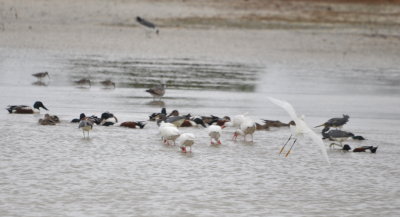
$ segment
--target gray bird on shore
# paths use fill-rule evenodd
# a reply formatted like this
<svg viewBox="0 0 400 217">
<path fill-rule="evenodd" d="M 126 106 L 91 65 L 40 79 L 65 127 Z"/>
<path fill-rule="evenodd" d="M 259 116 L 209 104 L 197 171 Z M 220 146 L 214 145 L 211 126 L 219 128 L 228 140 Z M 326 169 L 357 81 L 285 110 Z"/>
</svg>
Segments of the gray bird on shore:
<svg viewBox="0 0 400 217">
<path fill-rule="evenodd" d="M 105 80 L 100 82 L 104 87 L 105 88 L 109 88 L 113 87 L 115 90 L 115 83 L 108 79 L 109 80 Z"/>
<path fill-rule="evenodd" d="M 350 116 L 342 114 L 344 115 L 343 116 L 342 118 L 332 118 L 328 120 L 328 121 L 323 124 L 316 126 L 315 125 L 315 129 L 317 127 L 325 126 L 323 127 L 329 127 L 340 128 L 345 124 L 348 122 L 349 118 L 349 117 Z"/>
<path fill-rule="evenodd" d="M 49 79 L 50 79 L 49 74 L 48 72 L 37 72 L 39 73 L 35 73 L 31 75 L 35 77 L 39 80 L 40 80 L 47 76 L 48 78 Z"/>
<path fill-rule="evenodd" d="M 328 140 L 339 142 L 339 144 L 335 143 L 332 143 L 331 142 L 330 147 L 337 145 L 335 146 L 343 147 L 342 142 L 343 142 L 351 138 L 354 139 L 359 140 L 363 140 L 365 139 L 361 136 L 355 136 L 353 133 L 345 131 L 339 130 L 330 130 L 330 128 L 329 127 L 325 127 L 322 131 L 323 139 L 330 139 Z"/>
<path fill-rule="evenodd" d="M 91 81 L 89 79 L 85 78 L 84 78 L 82 79 L 81 79 L 77 81 L 75 81 L 75 84 L 80 85 L 78 86 L 85 87 L 83 86 L 88 85 L 90 89 L 91 85 Z"/>
<path fill-rule="evenodd" d="M 163 96 L 164 96 L 165 92 L 165 84 L 161 85 L 159 85 L 157 86 L 146 90 L 146 92 L 150 93 L 153 96 L 153 100 L 155 100 L 155 98 L 159 98 L 160 101 Z"/>
<path fill-rule="evenodd" d="M 159 34 L 159 31 L 155 24 L 138 16 L 137 15 L 136 20 L 137 22 L 147 29 L 152 30 L 154 30 L 157 35 Z"/>
</svg>

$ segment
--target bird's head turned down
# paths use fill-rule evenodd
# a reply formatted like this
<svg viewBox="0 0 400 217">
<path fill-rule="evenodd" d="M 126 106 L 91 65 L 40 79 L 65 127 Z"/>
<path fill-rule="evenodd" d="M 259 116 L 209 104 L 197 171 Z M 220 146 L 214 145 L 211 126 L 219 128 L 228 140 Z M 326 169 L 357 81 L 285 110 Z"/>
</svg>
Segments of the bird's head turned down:
<svg viewBox="0 0 400 217">
<path fill-rule="evenodd" d="M 346 151 L 350 151 L 351 149 L 351 147 L 347 144 L 345 144 L 342 149 L 342 150 Z"/>
<path fill-rule="evenodd" d="M 349 119 L 349 115 L 343 114 L 343 118 L 345 119 Z"/>
<path fill-rule="evenodd" d="M 36 109 L 42 108 L 46 110 L 48 110 L 43 104 L 41 101 L 37 101 L 35 102 L 33 107 Z"/>
</svg>

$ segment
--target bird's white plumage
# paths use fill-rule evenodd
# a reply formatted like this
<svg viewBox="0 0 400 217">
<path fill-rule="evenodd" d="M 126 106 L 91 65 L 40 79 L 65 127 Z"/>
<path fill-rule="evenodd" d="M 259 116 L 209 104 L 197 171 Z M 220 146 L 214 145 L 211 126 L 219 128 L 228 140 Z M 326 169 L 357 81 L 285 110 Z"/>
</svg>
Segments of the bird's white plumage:
<svg viewBox="0 0 400 217">
<path fill-rule="evenodd" d="M 184 133 L 180 135 L 178 139 L 178 144 L 181 146 L 192 146 L 194 142 L 195 138 L 195 135 L 191 133 Z"/>
<path fill-rule="evenodd" d="M 296 138 L 308 136 L 306 137 L 310 138 L 313 142 L 313 143 L 317 144 L 321 150 L 322 154 L 328 163 L 329 165 L 330 163 L 329 158 L 324 144 L 322 140 L 315 132 L 311 130 L 303 119 L 298 117 L 293 107 L 290 103 L 270 97 L 267 98 L 273 103 L 284 109 L 289 115 L 292 118 L 296 125 L 294 131 L 294 135 Z"/>
<path fill-rule="evenodd" d="M 180 136 L 180 133 L 178 129 L 172 124 L 162 122 L 160 125 L 159 130 L 162 137 L 165 141 L 172 140 L 175 144 L 175 140 Z"/>
<path fill-rule="evenodd" d="M 211 143 L 214 144 L 216 143 L 220 143 L 220 140 L 219 139 L 221 135 L 222 129 L 219 125 L 211 125 L 207 128 L 208 130 L 208 134 L 211 138 Z"/>
</svg>

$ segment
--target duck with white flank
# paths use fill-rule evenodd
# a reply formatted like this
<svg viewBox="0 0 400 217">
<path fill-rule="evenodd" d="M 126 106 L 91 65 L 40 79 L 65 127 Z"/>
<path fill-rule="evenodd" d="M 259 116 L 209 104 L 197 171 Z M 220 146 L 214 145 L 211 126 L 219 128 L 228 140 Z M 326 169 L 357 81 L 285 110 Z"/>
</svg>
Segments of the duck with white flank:
<svg viewBox="0 0 400 217">
<path fill-rule="evenodd" d="M 222 127 L 217 125 L 211 125 L 207 128 L 208 130 L 208 135 L 210 136 L 211 140 L 210 144 L 213 145 L 218 145 L 222 144 L 220 140 L 222 129 Z"/>
<path fill-rule="evenodd" d="M 161 112 L 159 113 L 154 113 L 149 116 L 149 121 L 157 121 L 163 118 L 165 119 L 167 115 L 166 108 L 162 108 Z"/>
<path fill-rule="evenodd" d="M 159 98 L 160 102 L 162 100 L 160 99 L 164 96 L 165 92 L 165 84 L 163 84 L 146 90 L 146 92 L 150 93 L 153 97 L 153 100 L 155 100 L 155 98 Z"/>
<path fill-rule="evenodd" d="M 255 122 L 251 119 L 249 118 L 245 118 L 242 122 L 237 130 L 235 131 L 232 139 L 236 141 L 237 137 L 240 135 L 244 137 L 244 141 L 246 142 L 246 136 L 249 135 L 251 136 L 251 143 L 253 140 L 253 135 L 256 130 L 256 126 Z"/>
<path fill-rule="evenodd" d="M 288 142 L 294 137 L 294 141 L 285 156 L 287 157 L 292 149 L 297 140 L 298 139 L 302 139 L 306 137 L 310 138 L 313 142 L 314 144 L 318 145 L 322 153 L 322 154 L 329 165 L 330 165 L 330 163 L 325 146 L 321 138 L 314 132 L 309 128 L 307 124 L 304 120 L 303 115 L 300 119 L 297 115 L 293 107 L 290 103 L 270 97 L 268 97 L 269 100 L 276 105 L 284 109 L 295 123 L 295 125 L 290 125 L 291 133 L 291 135 L 287 141 L 283 146 L 280 151 L 279 154 L 283 151 Z"/>
<path fill-rule="evenodd" d="M 86 131 L 88 136 L 86 137 L 89 138 L 89 131 L 93 129 L 93 122 L 86 117 L 84 117 L 79 123 L 79 127 L 77 128 L 82 128 L 82 130 L 84 138 L 86 138 L 85 135 L 85 131 Z"/>
<path fill-rule="evenodd" d="M 159 129 L 162 139 L 164 144 L 169 145 L 170 145 L 169 141 L 173 141 L 173 145 L 175 145 L 175 141 L 180 135 L 180 133 L 176 126 L 170 123 L 166 123 L 162 121 L 160 124 Z"/>
<path fill-rule="evenodd" d="M 132 121 L 127 121 L 129 122 L 124 122 L 120 124 L 121 127 L 134 128 L 138 128 L 143 129 L 146 124 L 144 121 L 136 121 L 138 122 Z"/>
<path fill-rule="evenodd" d="M 118 119 L 114 116 L 115 115 L 109 112 L 105 112 L 103 113 L 102 114 L 100 120 L 100 125 L 105 126 L 109 126 L 113 125 L 118 122 Z"/>
<path fill-rule="evenodd" d="M 360 146 L 362 147 L 358 147 L 354 149 L 353 148 L 353 152 L 366 152 L 368 150 L 372 153 L 376 153 L 378 146 L 374 147 L 375 146 Z M 347 144 L 345 144 L 342 149 L 344 151 L 351 151 L 351 147 Z"/>
<path fill-rule="evenodd" d="M 350 116 L 342 114 L 344 115 L 343 116 L 342 118 L 332 118 L 328 120 L 328 121 L 323 124 L 317 126 L 314 128 L 318 127 L 322 127 L 321 126 L 327 127 L 342 128 L 345 123 L 346 125 L 347 121 L 348 123 L 349 117 Z"/>
<path fill-rule="evenodd" d="M 190 148 L 189 152 L 192 152 L 192 145 L 194 144 L 195 140 L 195 135 L 191 133 L 182 133 L 178 138 L 178 143 L 182 152 L 184 153 L 188 152 L 187 151 L 188 146 Z"/>
<path fill-rule="evenodd" d="M 33 108 L 29 106 L 23 105 L 10 105 L 6 108 L 11 115 L 11 113 L 18 114 L 29 114 L 40 113 L 40 108 L 42 108 L 46 110 L 48 110 L 43 104 L 41 101 L 36 101 L 33 106 Z"/>
</svg>

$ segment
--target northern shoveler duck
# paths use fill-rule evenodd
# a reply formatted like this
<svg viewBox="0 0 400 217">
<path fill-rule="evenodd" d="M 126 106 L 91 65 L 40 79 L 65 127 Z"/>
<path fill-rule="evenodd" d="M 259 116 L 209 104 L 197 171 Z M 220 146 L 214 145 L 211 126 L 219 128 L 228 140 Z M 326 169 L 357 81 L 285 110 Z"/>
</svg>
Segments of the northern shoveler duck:
<svg viewBox="0 0 400 217">
<path fill-rule="evenodd" d="M 183 123 L 179 126 L 182 127 L 195 127 L 200 125 L 201 126 L 205 128 L 207 127 L 203 121 L 200 117 L 194 117 L 183 121 Z"/>
<path fill-rule="evenodd" d="M 235 140 L 236 140 L 239 135 L 242 135 L 244 138 L 245 143 L 246 141 L 246 136 L 249 135 L 251 136 L 251 141 L 253 141 L 253 135 L 256 130 L 256 126 L 255 122 L 251 119 L 249 118 L 245 118 L 241 124 L 240 124 L 239 128 L 235 131 L 232 139 Z"/>
<path fill-rule="evenodd" d="M 38 121 L 40 125 L 55 125 L 56 123 L 60 123 L 60 121 L 58 117 L 59 116 L 53 115 L 45 114 L 43 119 L 39 119 Z"/>
<path fill-rule="evenodd" d="M 326 122 L 322 124 L 315 127 L 315 128 L 318 127 L 324 126 L 325 127 L 329 127 L 340 128 L 345 124 L 348 122 L 349 118 L 349 117 L 350 116 L 342 114 L 344 115 L 343 116 L 342 118 L 332 118 L 330 119 Z"/>
<path fill-rule="evenodd" d="M 104 87 L 105 88 L 109 88 L 113 87 L 115 90 L 115 83 L 110 80 L 105 80 L 100 82 Z"/>
<path fill-rule="evenodd" d="M 136 128 L 140 127 L 138 128 L 143 129 L 146 124 L 144 121 L 140 121 L 136 122 L 132 121 L 127 121 L 129 122 L 124 122 L 119 125 L 122 127 L 132 128 Z"/>
<path fill-rule="evenodd" d="M 166 108 L 162 108 L 161 112 L 159 113 L 154 113 L 149 116 L 149 121 L 157 121 L 163 118 L 165 120 L 167 115 Z"/>
<path fill-rule="evenodd" d="M 23 105 L 11 105 L 6 108 L 11 115 L 11 113 L 20 114 L 27 114 L 40 113 L 40 108 L 42 108 L 46 110 L 48 110 L 43 104 L 41 101 L 36 101 L 33 106 L 33 108 L 29 106 Z"/>
<path fill-rule="evenodd" d="M 100 120 L 100 125 L 104 126 L 108 126 L 113 125 L 118 122 L 118 119 L 114 116 L 115 115 L 109 112 L 105 112 L 103 113 L 102 114 Z"/>
<path fill-rule="evenodd" d="M 210 136 L 211 140 L 211 145 L 217 145 L 222 144 L 220 140 L 222 129 L 222 127 L 217 125 L 210 125 L 208 128 L 208 135 Z"/>
<path fill-rule="evenodd" d="M 155 98 L 159 98 L 160 101 L 163 96 L 164 96 L 165 92 L 165 88 L 166 88 L 165 84 L 161 85 L 159 85 L 157 86 L 146 90 L 146 92 L 150 93 L 153 97 L 153 100 L 155 100 Z"/>
<path fill-rule="evenodd" d="M 84 138 L 86 138 L 85 135 L 85 131 L 87 132 L 88 136 L 89 139 L 89 131 L 93 129 L 93 122 L 91 121 L 86 117 L 84 117 L 79 123 L 79 127 L 77 128 L 82 128 L 82 130 Z"/>
<path fill-rule="evenodd" d="M 85 117 L 87 116 L 83 113 L 81 113 L 79 119 L 77 118 L 71 120 L 71 123 L 78 123 L 85 118 L 86 118 L 92 122 L 93 123 L 97 123 L 95 124 L 99 125 L 101 121 L 101 119 L 94 115 L 93 115 L 89 117 Z"/>
<path fill-rule="evenodd" d="M 256 129 L 259 130 L 269 130 L 270 127 L 277 127 L 275 128 L 284 127 L 289 127 L 291 122 L 295 123 L 292 121 L 288 123 L 284 123 L 278 120 L 263 120 L 264 124 L 262 124 L 256 123 Z"/>
<path fill-rule="evenodd" d="M 187 153 L 187 147 L 191 148 L 190 149 L 189 152 L 192 152 L 192 145 L 194 144 L 195 140 L 195 135 L 191 133 L 184 133 L 180 135 L 177 140 L 181 150 L 183 153 Z"/>
<path fill-rule="evenodd" d="M 79 85 L 81 87 L 85 87 L 87 84 L 90 89 L 91 85 L 91 81 L 89 79 L 85 78 L 82 79 L 78 80 L 79 81 L 75 81 L 75 84 Z"/>
<path fill-rule="evenodd" d="M 48 78 L 49 79 L 50 79 L 49 74 L 48 72 L 37 72 L 39 73 L 35 73 L 31 75 L 35 77 L 39 80 L 40 80 L 47 76 Z"/>
<path fill-rule="evenodd" d="M 372 153 L 376 153 L 378 146 L 374 147 L 375 146 L 360 146 L 362 147 L 358 147 L 354 149 L 353 148 L 353 152 L 366 152 L 368 150 Z M 351 149 L 351 147 L 347 144 L 345 144 L 342 149 L 344 151 L 350 151 Z"/>
</svg>

